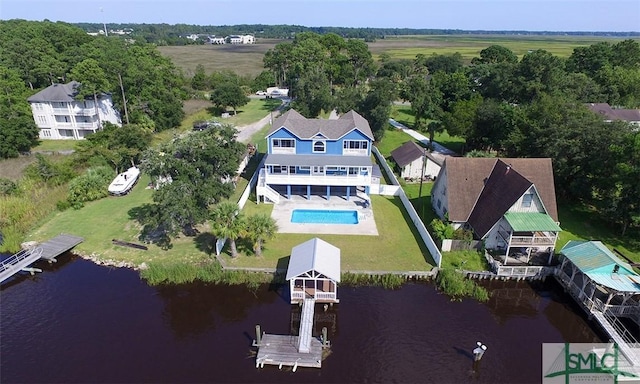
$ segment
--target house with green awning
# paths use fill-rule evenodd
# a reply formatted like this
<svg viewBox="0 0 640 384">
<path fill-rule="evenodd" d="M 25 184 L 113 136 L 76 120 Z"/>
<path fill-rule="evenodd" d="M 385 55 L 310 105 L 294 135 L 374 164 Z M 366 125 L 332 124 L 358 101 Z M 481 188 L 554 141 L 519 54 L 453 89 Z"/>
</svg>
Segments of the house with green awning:
<svg viewBox="0 0 640 384">
<path fill-rule="evenodd" d="M 432 189 L 432 204 L 435 211 L 442 219 L 447 220 L 456 228 L 466 228 L 472 231 L 475 239 L 483 241 L 485 248 L 495 250 L 506 256 L 516 255 L 528 262 L 533 252 L 547 252 L 551 255 L 561 229 L 558 221 L 556 199 L 551 158 L 475 158 L 451 157 L 446 159 Z"/>
</svg>

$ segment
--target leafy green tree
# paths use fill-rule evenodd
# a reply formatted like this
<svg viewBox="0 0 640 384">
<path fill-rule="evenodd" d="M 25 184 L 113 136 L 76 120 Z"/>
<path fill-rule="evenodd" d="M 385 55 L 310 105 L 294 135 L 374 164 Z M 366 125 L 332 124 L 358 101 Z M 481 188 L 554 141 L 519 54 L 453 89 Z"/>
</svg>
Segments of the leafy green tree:
<svg viewBox="0 0 640 384">
<path fill-rule="evenodd" d="M 311 118 L 315 118 L 324 110 L 331 110 L 333 107 L 333 100 L 329 80 L 324 73 L 317 71 L 312 71 L 303 74 L 298 80 L 296 90 L 297 98 L 292 102 L 292 107 L 294 108 L 304 116 Z"/>
<path fill-rule="evenodd" d="M 499 45 L 492 45 L 480 51 L 480 57 L 473 58 L 471 62 L 472 65 L 487 64 L 510 63 L 514 64 L 518 62 L 518 58 L 509 48 Z"/>
<path fill-rule="evenodd" d="M 568 59 L 566 65 L 568 71 L 581 72 L 591 76 L 595 75 L 595 73 L 605 66 L 610 65 L 613 53 L 611 44 L 608 42 L 600 42 L 589 46 L 581 47 L 576 47 Z"/>
<path fill-rule="evenodd" d="M 427 130 L 429 134 L 429 147 L 432 152 L 434 148 L 434 138 L 436 133 L 438 133 L 443 132 L 445 128 L 443 123 L 440 121 L 430 121 L 427 126 Z"/>
<path fill-rule="evenodd" d="M 431 56 L 426 58 L 425 63 L 430 73 L 435 74 L 439 72 L 450 74 L 457 72 L 463 68 L 463 64 L 462 55 L 458 52 L 448 55 L 444 55 L 434 54 Z"/>
<path fill-rule="evenodd" d="M 273 73 L 265 70 L 261 72 L 258 76 L 255 77 L 251 86 L 252 87 L 252 91 L 265 90 L 269 87 L 275 85 L 275 79 Z"/>
<path fill-rule="evenodd" d="M 410 76 L 406 82 L 401 94 L 403 99 L 407 100 L 411 103 L 411 107 L 415 120 L 415 124 L 414 128 L 419 131 L 426 131 L 427 119 L 437 119 L 440 115 L 440 111 L 439 107 L 441 96 L 438 91 L 432 87 L 427 77 L 420 73 Z"/>
<path fill-rule="evenodd" d="M 356 111 L 364 117 L 368 121 L 373 134 L 376 141 L 381 140 L 387 127 L 389 127 L 389 119 L 391 112 L 391 103 L 396 97 L 396 89 L 394 84 L 390 81 L 384 78 L 371 81 L 370 85 L 371 89 L 357 106 Z"/>
<path fill-rule="evenodd" d="M 626 68 L 635 68 L 637 69 L 640 64 L 640 44 L 637 40 L 631 39 L 626 39 L 617 43 L 612 46 L 611 64 L 614 66 L 620 66 Z"/>
<path fill-rule="evenodd" d="M 195 72 L 191 80 L 191 87 L 196 90 L 208 90 L 209 88 L 208 76 L 207 76 L 203 65 L 199 63 L 196 67 Z"/>
<path fill-rule="evenodd" d="M 88 136 L 85 140 L 81 141 L 77 144 L 77 149 L 74 155 L 76 160 L 80 163 L 107 164 L 113 168 L 116 174 L 132 165 L 140 162 L 142 154 L 150 145 L 152 138 L 152 130 L 136 124 L 132 124 L 119 127 L 109 123 L 105 123 L 105 128 Z"/>
<path fill-rule="evenodd" d="M 239 85 L 235 83 L 227 82 L 216 87 L 210 95 L 210 99 L 215 106 L 224 110 L 228 107 L 232 107 L 234 114 L 237 114 L 237 108 L 247 104 L 250 100 L 245 94 L 245 93 Z"/>
<path fill-rule="evenodd" d="M 98 103 L 98 94 L 102 94 L 111 88 L 104 71 L 96 60 L 92 59 L 85 59 L 76 65 L 71 72 L 71 79 L 80 82 L 76 99 L 83 100 L 89 96 L 93 97 L 95 110 L 99 123 L 100 127 L 102 127 L 102 122 L 101 124 Z"/>
<path fill-rule="evenodd" d="M 470 137 L 475 128 L 477 111 L 479 107 L 483 102 L 483 98 L 477 94 L 469 100 L 460 100 L 452 104 L 449 112 L 445 112 L 443 115 L 442 121 L 447 132 L 451 135 L 466 138 Z"/>
<path fill-rule="evenodd" d="M 211 225 L 212 233 L 218 238 L 226 238 L 229 240 L 231 255 L 233 258 L 237 257 L 237 253 L 236 240 L 244 233 L 246 226 L 246 222 L 244 216 L 239 211 L 238 205 L 229 201 L 224 201 L 217 204 L 211 214 Z"/>
<path fill-rule="evenodd" d="M 176 236 L 179 232 L 192 233 L 195 225 L 202 223 L 209 219 L 209 207 L 227 198 L 233 193 L 234 187 L 231 181 L 235 174 L 246 146 L 235 141 L 236 130 L 232 126 L 224 125 L 218 129 L 192 133 L 175 139 L 171 142 L 162 144 L 156 148 L 149 149 L 144 153 L 140 168 L 154 180 L 169 180 L 153 192 L 153 205 L 147 209 L 149 215 L 139 218 L 147 226 L 152 226 L 169 236 Z"/>
<path fill-rule="evenodd" d="M 251 216 L 247 219 L 246 234 L 249 239 L 253 242 L 253 249 L 257 257 L 262 256 L 262 249 L 264 242 L 274 237 L 278 230 L 275 220 L 266 214 L 256 214 Z"/>
<path fill-rule="evenodd" d="M 432 87 L 437 90 L 436 94 L 441 96 L 439 99 L 440 103 L 439 108 L 444 111 L 449 111 L 453 103 L 457 101 L 471 98 L 473 95 L 471 83 L 464 71 L 460 70 L 460 71 L 449 73 L 442 71 L 436 72 L 432 77 L 430 82 Z"/>
<path fill-rule="evenodd" d="M 516 70 L 516 77 L 517 101 L 521 102 L 531 100 L 543 93 L 553 93 L 560 89 L 562 84 L 564 73 L 565 75 L 563 62 L 559 58 L 544 50 L 537 50 L 530 53 L 525 54 L 520 62 Z"/>
<path fill-rule="evenodd" d="M 16 71 L 0 66 L 0 158 L 17 157 L 20 152 L 27 152 L 38 143 L 38 129 L 33 119 L 30 106 L 27 101 L 30 92 L 21 79 Z"/>
</svg>

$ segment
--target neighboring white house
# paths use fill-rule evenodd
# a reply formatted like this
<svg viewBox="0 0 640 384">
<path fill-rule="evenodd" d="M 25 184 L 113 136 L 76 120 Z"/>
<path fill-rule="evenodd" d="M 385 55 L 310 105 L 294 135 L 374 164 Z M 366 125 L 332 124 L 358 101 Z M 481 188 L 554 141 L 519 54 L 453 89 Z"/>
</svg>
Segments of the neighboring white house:
<svg viewBox="0 0 640 384">
<path fill-rule="evenodd" d="M 550 158 L 481 158 L 447 157 L 432 189 L 431 198 L 433 208 L 439 217 L 448 221 L 456 228 L 464 227 L 473 231 L 475 239 L 484 241 L 484 246 L 488 249 L 502 250 L 508 255 L 511 250 L 529 254 L 533 251 L 546 251 L 553 250 L 561 228 L 559 228 L 552 164 Z"/>
<path fill-rule="evenodd" d="M 226 40 L 224 37 L 214 36 L 209 36 L 207 42 L 210 44 L 216 44 L 221 45 L 226 44 Z"/>
<path fill-rule="evenodd" d="M 255 42 L 255 37 L 251 35 L 231 35 L 227 38 L 230 44 L 254 44 Z"/>
<path fill-rule="evenodd" d="M 437 156 L 431 153 L 413 141 L 408 141 L 401 146 L 393 150 L 391 154 L 401 178 L 406 179 L 419 179 L 423 177 L 431 179 L 435 178 L 438 174 L 444 160 L 442 156 Z"/>
<path fill-rule="evenodd" d="M 54 84 L 28 98 L 36 124 L 40 130 L 39 138 L 44 139 L 82 139 L 89 134 L 101 129 L 104 122 L 109 122 L 116 125 L 121 126 L 121 121 L 118 111 L 114 109 L 110 94 L 98 94 L 97 107 L 92 96 L 81 100 L 76 100 L 78 82 L 74 81 L 66 84 Z"/>
</svg>

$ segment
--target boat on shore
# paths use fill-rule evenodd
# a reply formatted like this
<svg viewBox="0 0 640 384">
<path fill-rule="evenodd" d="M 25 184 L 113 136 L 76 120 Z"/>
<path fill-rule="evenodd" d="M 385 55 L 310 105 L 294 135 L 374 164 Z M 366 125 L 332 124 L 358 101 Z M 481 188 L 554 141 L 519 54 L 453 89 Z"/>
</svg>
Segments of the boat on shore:
<svg viewBox="0 0 640 384">
<path fill-rule="evenodd" d="M 138 180 L 140 175 L 140 169 L 134 166 L 119 174 L 116 177 L 111 183 L 108 188 L 108 192 L 112 195 L 119 196 L 126 195 L 131 190 Z"/>
</svg>

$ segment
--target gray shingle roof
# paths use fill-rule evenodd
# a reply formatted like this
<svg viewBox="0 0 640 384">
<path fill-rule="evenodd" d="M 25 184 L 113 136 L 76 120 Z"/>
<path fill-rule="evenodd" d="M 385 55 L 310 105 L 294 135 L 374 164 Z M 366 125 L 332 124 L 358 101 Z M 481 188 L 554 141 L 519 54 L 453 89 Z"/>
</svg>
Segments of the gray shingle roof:
<svg viewBox="0 0 640 384">
<path fill-rule="evenodd" d="M 66 84 L 54 84 L 44 89 L 30 97 L 28 99 L 29 102 L 70 102 L 75 100 L 74 96 L 78 93 L 76 88 L 81 84 L 75 81 L 72 81 Z"/>
<path fill-rule="evenodd" d="M 333 120 L 323 119 L 308 119 L 296 111 L 291 109 L 279 117 L 268 132 L 267 137 L 282 128 L 285 128 L 301 139 L 311 139 L 320 134 L 330 140 L 337 140 L 351 131 L 357 129 L 370 139 L 374 140 L 373 134 L 369 125 L 366 119 L 354 111 L 350 111 Z"/>
<path fill-rule="evenodd" d="M 425 150 L 413 141 L 407 141 L 402 145 L 391 152 L 391 156 L 398 166 L 402 168 L 420 158 L 424 155 Z"/>
<path fill-rule="evenodd" d="M 640 110 L 636 109 L 623 109 L 613 108 L 607 103 L 590 103 L 586 106 L 593 112 L 604 117 L 605 119 L 610 120 L 621 120 L 629 122 L 640 122 Z"/>
</svg>

